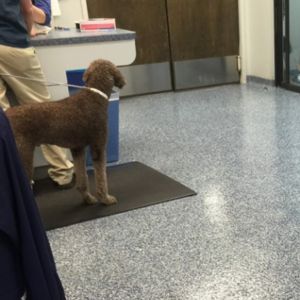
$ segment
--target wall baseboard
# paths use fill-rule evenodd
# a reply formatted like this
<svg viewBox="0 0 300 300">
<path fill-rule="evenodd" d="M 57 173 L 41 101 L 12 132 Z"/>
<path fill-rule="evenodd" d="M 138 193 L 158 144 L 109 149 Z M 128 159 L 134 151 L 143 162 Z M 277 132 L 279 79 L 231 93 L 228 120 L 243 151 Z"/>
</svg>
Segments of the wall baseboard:
<svg viewBox="0 0 300 300">
<path fill-rule="evenodd" d="M 275 86 L 275 80 L 271 80 L 255 76 L 253 76 L 247 75 L 246 77 L 247 83 L 257 83 L 270 86 Z"/>
</svg>

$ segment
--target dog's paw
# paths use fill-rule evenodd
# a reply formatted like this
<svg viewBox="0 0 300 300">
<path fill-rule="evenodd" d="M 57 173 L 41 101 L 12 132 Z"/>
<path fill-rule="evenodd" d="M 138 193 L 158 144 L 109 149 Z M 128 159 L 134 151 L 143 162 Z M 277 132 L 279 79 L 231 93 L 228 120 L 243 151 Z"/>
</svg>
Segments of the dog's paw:
<svg viewBox="0 0 300 300">
<path fill-rule="evenodd" d="M 105 205 L 111 205 L 117 203 L 117 201 L 116 197 L 109 195 L 106 196 L 108 197 L 103 198 L 103 197 L 99 199 L 101 199 L 100 202 Z"/>
<path fill-rule="evenodd" d="M 97 198 L 89 194 L 90 195 L 88 195 L 84 198 L 84 202 L 89 205 L 92 205 L 98 203 L 98 202 Z"/>
</svg>

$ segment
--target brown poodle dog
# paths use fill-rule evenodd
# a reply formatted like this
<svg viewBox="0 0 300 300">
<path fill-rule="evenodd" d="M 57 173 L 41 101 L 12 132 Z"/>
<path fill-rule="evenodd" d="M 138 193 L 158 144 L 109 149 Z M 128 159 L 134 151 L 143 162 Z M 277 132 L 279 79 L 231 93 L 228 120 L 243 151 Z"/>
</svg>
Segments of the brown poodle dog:
<svg viewBox="0 0 300 300">
<path fill-rule="evenodd" d="M 108 205 L 117 202 L 116 198 L 108 194 L 106 171 L 106 157 L 108 100 L 95 91 L 86 88 L 80 90 L 75 94 L 69 97 L 59 101 L 25 105 L 11 108 L 5 111 L 13 130 L 19 153 L 29 179 L 32 179 L 33 171 L 33 155 L 35 147 L 42 144 L 53 144 L 70 149 L 73 157 L 76 177 L 76 185 L 84 200 L 88 204 L 92 204 L 97 203 L 99 198 L 101 203 Z M 86 87 L 90 87 L 101 91 L 110 97 L 114 85 L 120 88 L 124 87 L 125 82 L 123 77 L 119 70 L 111 62 L 104 60 L 95 60 L 85 72 L 83 76 Z M 89 145 L 91 149 L 95 174 L 96 186 L 96 198 L 89 193 L 85 162 L 85 147 Z"/>
</svg>

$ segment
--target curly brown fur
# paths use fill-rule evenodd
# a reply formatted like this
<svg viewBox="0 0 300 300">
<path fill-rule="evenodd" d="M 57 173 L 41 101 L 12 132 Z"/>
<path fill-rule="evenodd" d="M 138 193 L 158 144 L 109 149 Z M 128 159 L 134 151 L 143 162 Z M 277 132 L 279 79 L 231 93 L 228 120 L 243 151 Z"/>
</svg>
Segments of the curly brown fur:
<svg viewBox="0 0 300 300">
<path fill-rule="evenodd" d="M 101 203 L 109 205 L 116 202 L 116 198 L 108 194 L 106 170 L 107 117 L 108 101 L 98 94 L 87 89 L 82 89 L 77 93 L 69 97 L 59 101 L 26 105 L 11 108 L 5 111 L 13 130 L 18 149 L 24 166 L 29 179 L 32 179 L 33 167 L 33 158 L 34 148 L 42 144 L 53 144 L 70 149 L 73 157 L 76 177 L 76 185 L 83 198 L 86 203 L 91 204 L 96 203 L 99 199 Z M 92 87 L 101 90 L 109 97 L 112 91 L 113 85 L 122 88 L 125 82 L 123 77 L 119 70 L 111 62 L 104 60 L 96 60 L 90 64 L 89 68 L 85 72 L 83 78 L 87 87 Z M 85 147 L 89 145 L 92 153 L 96 184 L 96 198 L 89 193 L 85 162 Z"/>
</svg>

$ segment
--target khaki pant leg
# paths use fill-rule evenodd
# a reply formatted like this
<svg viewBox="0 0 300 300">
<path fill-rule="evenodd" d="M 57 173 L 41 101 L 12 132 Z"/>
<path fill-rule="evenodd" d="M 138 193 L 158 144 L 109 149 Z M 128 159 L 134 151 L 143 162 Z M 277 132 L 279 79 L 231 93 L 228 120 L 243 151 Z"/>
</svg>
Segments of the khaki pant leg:
<svg viewBox="0 0 300 300">
<path fill-rule="evenodd" d="M 33 47 L 25 48 L 14 48 L 0 45 L 0 73 L 2 73 L 31 78 L 41 81 L 46 81 L 42 71 L 40 63 Z M 51 100 L 50 94 L 45 83 L 13 77 L 2 76 L 2 84 L 4 80 L 13 91 L 19 104 L 25 104 L 46 102 Z M 65 150 L 53 145 L 46 145 L 42 150 L 46 160 L 53 167 L 49 169 L 49 176 L 55 181 L 60 184 L 68 183 L 68 179 L 72 180 L 73 168 L 73 164 L 67 159 Z M 5 96 L 1 96 L 1 91 L 5 93 L 4 89 L 5 85 L 0 86 L 0 104 L 4 109 L 8 107 L 8 102 Z"/>
<path fill-rule="evenodd" d="M 35 79 L 31 80 L 21 78 L 6 76 L 2 76 L 2 80 L 6 82 L 10 87 L 14 93 L 19 104 L 28 104 L 37 102 L 38 103 L 52 100 L 51 99 L 50 94 L 45 83 L 36 81 L 33 80 L 46 81 L 38 59 L 36 55 L 33 47 L 25 48 L 14 48 L 0 45 L 0 72 L 6 74 Z"/>
<path fill-rule="evenodd" d="M 66 150 L 57 146 L 51 145 L 43 145 L 42 144 L 41 149 L 45 158 L 50 164 L 52 166 L 56 166 L 51 168 L 50 168 L 48 172 L 51 179 L 61 185 L 67 184 L 71 182 L 73 177 L 73 164 L 67 159 Z"/>
<path fill-rule="evenodd" d="M 7 97 L 6 94 L 7 89 L 6 86 L 5 82 L 1 79 L 1 76 L 0 79 L 0 107 L 4 110 L 5 110 L 10 107 L 10 105 Z"/>
</svg>

